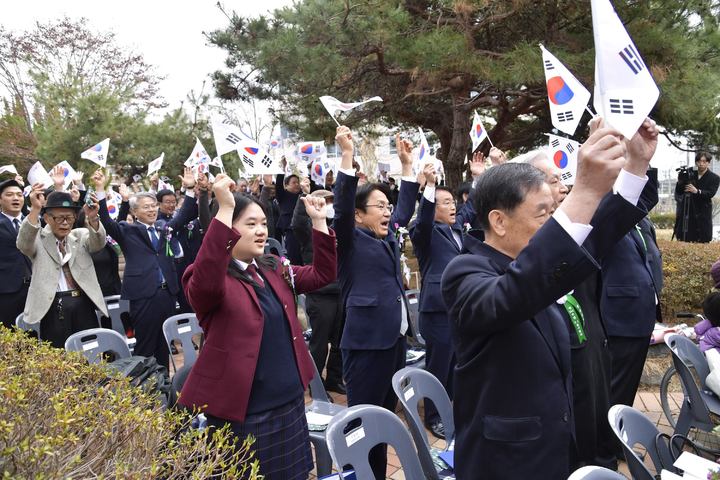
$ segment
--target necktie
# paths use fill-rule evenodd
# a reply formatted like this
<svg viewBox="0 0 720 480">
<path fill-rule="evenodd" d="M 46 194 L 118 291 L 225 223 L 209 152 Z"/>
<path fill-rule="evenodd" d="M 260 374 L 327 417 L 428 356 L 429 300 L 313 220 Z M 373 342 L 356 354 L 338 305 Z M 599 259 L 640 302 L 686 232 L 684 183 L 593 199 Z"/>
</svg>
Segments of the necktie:
<svg viewBox="0 0 720 480">
<path fill-rule="evenodd" d="M 247 267 L 246 271 L 250 276 L 260 287 L 264 287 L 264 283 L 262 279 L 258 273 L 255 264 L 251 264 Z"/>
<path fill-rule="evenodd" d="M 151 242 L 154 249 L 156 251 L 158 250 L 160 241 L 159 242 L 159 238 L 157 235 L 156 230 L 154 226 L 150 226 L 152 227 L 148 227 L 148 231 L 150 234 Z"/>
<path fill-rule="evenodd" d="M 69 267 L 69 261 L 63 264 L 62 268 L 68 288 L 68 289 L 73 290 L 78 289 L 78 285 L 75 282 Z M 66 254 L 66 249 L 65 240 L 58 243 L 59 250 L 62 257 L 61 261 L 63 261 Z"/>
<path fill-rule="evenodd" d="M 20 225 L 20 220 L 16 218 L 12 220 L 14 221 L 13 222 L 16 232 L 19 231 Z"/>
</svg>

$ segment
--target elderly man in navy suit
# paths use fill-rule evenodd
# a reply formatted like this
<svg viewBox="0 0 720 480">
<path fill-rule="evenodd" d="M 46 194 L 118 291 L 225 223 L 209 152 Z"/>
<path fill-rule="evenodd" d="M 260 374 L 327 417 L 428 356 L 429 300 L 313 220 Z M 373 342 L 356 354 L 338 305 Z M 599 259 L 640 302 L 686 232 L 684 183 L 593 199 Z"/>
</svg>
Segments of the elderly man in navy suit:
<svg viewBox="0 0 720 480">
<path fill-rule="evenodd" d="M 569 333 L 554 303 L 599 268 L 597 261 L 647 213 L 635 206 L 647 179 L 645 172 L 657 144 L 657 128 L 648 119 L 630 142 L 614 129 L 597 127 L 580 150 L 576 187 L 557 210 L 543 172 L 527 164 L 507 164 L 494 167 L 482 176 L 477 186 L 476 212 L 485 230 L 484 243 L 467 237 L 463 253 L 449 263 L 442 279 L 443 296 L 448 309 L 457 358 L 457 385 L 454 402 L 455 422 L 457 426 L 455 472 L 458 479 L 487 479 L 532 478 L 553 480 L 567 478 L 574 441 Z M 613 185 L 618 194 L 607 195 Z"/>
<path fill-rule="evenodd" d="M 23 220 L 22 210 L 24 205 L 22 186 L 17 180 L 6 180 L 0 184 L 0 274 L 3 280 L 0 284 L 0 319 L 3 325 L 9 328 L 14 325 L 16 317 L 23 312 L 31 279 L 31 272 L 32 268 L 30 260 L 18 250 L 16 243 L 18 232 Z"/>
<path fill-rule="evenodd" d="M 433 166 L 429 163 L 430 171 L 425 171 L 426 183 L 415 223 L 410 229 L 410 237 L 419 265 L 422 277 L 422 284 L 419 301 L 419 329 L 426 343 L 426 369 L 442 383 L 451 399 L 453 395 L 453 372 L 455 365 L 455 357 L 452 345 L 447 315 L 440 288 L 441 276 L 449 262 L 460 253 L 464 236 L 464 226 L 475 222 L 475 211 L 470 200 L 458 212 L 452 191 L 444 187 L 437 187 Z M 436 408 L 431 402 L 425 401 L 425 424 L 436 437 L 445 438 L 443 426 Z M 479 152 L 474 155 L 470 168 L 475 181 L 484 171 L 484 156 Z"/>
<path fill-rule="evenodd" d="M 191 170 L 186 168 L 181 180 L 186 190 L 186 197 L 181 210 L 161 227 L 156 225 L 158 214 L 158 202 L 153 193 L 139 193 L 130 198 L 130 210 L 137 220 L 133 223 L 113 221 L 109 215 L 104 193 L 105 185 L 105 174 L 99 169 L 93 176 L 100 205 L 100 218 L 108 234 L 117 241 L 123 252 L 126 261 L 121 296 L 130 301 L 130 317 L 137 341 L 134 353 L 145 356 L 155 356 L 159 364 L 169 367 L 169 350 L 162 332 L 162 324 L 170 316 L 174 314 L 179 287 L 173 250 L 170 245 L 172 232 L 176 231 L 196 217 L 198 212 L 193 190 L 195 181 Z"/>
<path fill-rule="evenodd" d="M 342 160 L 334 191 L 335 214 L 333 227 L 336 233 L 338 245 L 338 278 L 346 312 L 346 319 L 340 346 L 343 358 L 343 372 L 349 405 L 370 404 L 381 406 L 393 411 L 397 402 L 391 383 L 394 373 L 405 366 L 406 354 L 405 334 L 408 327 L 408 309 L 401 276 L 399 247 L 396 237 L 397 226 L 406 226 L 414 213 L 419 184 L 412 181 L 412 143 L 398 139 L 397 143 L 403 174 L 396 210 L 389 202 L 387 186 L 377 183 L 368 183 L 358 188 L 358 180 L 352 165 L 354 147 L 350 129 L 338 126 L 336 139 L 342 150 Z M 384 479 L 386 467 L 386 446 L 376 446 L 370 453 L 370 462 L 377 479 Z"/>
</svg>

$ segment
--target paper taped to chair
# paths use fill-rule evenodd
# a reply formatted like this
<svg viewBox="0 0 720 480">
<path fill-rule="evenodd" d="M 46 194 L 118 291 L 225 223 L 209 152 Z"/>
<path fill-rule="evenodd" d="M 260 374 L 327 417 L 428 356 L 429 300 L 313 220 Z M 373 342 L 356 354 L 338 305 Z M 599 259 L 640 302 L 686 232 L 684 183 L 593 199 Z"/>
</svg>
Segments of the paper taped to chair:
<svg viewBox="0 0 720 480">
<path fill-rule="evenodd" d="M 684 473 L 683 478 L 693 478 L 695 477 L 704 480 L 708 478 L 708 473 L 720 470 L 720 466 L 716 463 L 693 454 L 689 452 L 683 452 L 673 465 L 677 468 L 681 469 Z"/>
<path fill-rule="evenodd" d="M 327 426 L 332 418 L 332 415 L 321 414 L 316 412 L 308 411 L 306 414 L 306 419 L 308 424 L 314 425 Z"/>
</svg>

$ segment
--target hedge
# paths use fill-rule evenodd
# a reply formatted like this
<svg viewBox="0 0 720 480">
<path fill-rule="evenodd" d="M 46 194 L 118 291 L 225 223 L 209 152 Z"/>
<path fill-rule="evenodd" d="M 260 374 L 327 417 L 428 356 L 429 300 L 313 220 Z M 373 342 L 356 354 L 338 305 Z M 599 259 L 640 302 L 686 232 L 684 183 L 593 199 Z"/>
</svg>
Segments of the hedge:
<svg viewBox="0 0 720 480">
<path fill-rule="evenodd" d="M 661 229 L 673 229 L 675 222 L 675 213 L 657 213 L 651 212 L 649 215 L 649 219 L 655 224 L 656 228 Z"/>
<path fill-rule="evenodd" d="M 251 438 L 236 448 L 227 429 L 220 430 L 210 438 L 207 430 L 189 428 L 191 417 L 188 413 L 162 409 L 156 397 L 130 385 L 127 379 L 118 376 L 110 377 L 102 366 L 88 364 L 81 355 L 54 348 L 18 332 L 0 327 L 0 470 L 3 478 L 53 479 L 70 478 L 174 479 L 239 478 L 245 473 L 249 479 L 259 479 L 257 461 L 252 461 L 250 450 Z"/>
<path fill-rule="evenodd" d="M 720 242 L 712 242 L 708 244 L 689 243 L 665 240 L 658 240 L 658 245 L 663 255 L 664 288 L 660 299 L 664 322 L 672 323 L 693 323 L 679 320 L 674 317 L 677 312 L 690 311 L 700 313 L 703 298 L 713 289 L 713 283 L 709 274 L 712 264 L 720 258 Z"/>
</svg>

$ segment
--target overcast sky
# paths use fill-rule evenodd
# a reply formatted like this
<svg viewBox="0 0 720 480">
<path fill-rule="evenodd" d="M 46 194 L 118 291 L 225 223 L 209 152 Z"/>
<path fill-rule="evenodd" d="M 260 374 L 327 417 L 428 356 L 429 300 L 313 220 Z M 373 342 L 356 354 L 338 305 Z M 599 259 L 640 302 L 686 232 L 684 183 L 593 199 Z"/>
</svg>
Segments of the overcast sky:
<svg viewBox="0 0 720 480">
<path fill-rule="evenodd" d="M 198 93 L 210 73 L 223 67 L 224 51 L 207 45 L 203 33 L 228 26 L 228 20 L 217 7 L 217 0 L 122 0 L 118 1 L 62 0 L 20 0 L 3 9 L 0 24 L 11 30 L 30 29 L 37 20 L 43 22 L 59 18 L 65 15 L 74 19 L 85 17 L 90 21 L 90 25 L 101 31 L 111 30 L 116 33 L 119 44 L 142 54 L 148 63 L 155 66 L 158 74 L 166 77 L 160 85 L 161 93 L 172 109 L 178 106 L 192 88 Z M 228 11 L 234 10 L 246 15 L 257 15 L 282 6 L 292 4 L 291 0 L 236 0 L 222 2 Z M 665 171 L 686 162 L 686 154 L 675 149 L 662 138 L 661 146 L 653 161 L 654 165 Z M 205 91 L 210 92 L 211 86 L 208 81 Z"/>
</svg>

